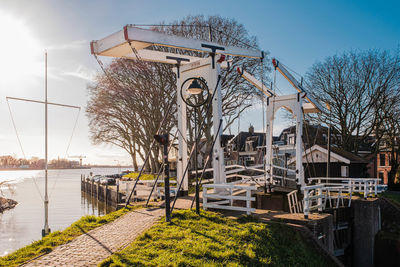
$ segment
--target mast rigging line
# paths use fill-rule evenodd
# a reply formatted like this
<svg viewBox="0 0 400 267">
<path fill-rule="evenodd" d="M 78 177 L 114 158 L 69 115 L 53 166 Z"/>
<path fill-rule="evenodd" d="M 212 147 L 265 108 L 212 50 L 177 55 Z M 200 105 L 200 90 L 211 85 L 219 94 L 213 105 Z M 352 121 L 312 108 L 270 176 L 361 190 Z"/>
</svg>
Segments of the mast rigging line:
<svg viewBox="0 0 400 267">
<path fill-rule="evenodd" d="M 14 118 L 9 102 L 8 98 L 6 96 L 6 100 L 7 102 L 8 108 L 11 118 L 14 130 L 16 134 L 17 139 L 22 153 L 25 160 L 27 160 L 26 157 L 26 155 L 23 148 L 19 135 L 15 122 Z M 32 179 L 34 183 L 36 189 L 42 201 L 44 201 L 44 199 L 36 182 L 36 181 L 35 177 L 32 177 Z"/>
<path fill-rule="evenodd" d="M 22 98 L 12 97 L 6 97 L 8 108 L 11 118 L 14 130 L 22 153 L 25 160 L 27 160 L 25 152 L 22 145 L 13 114 L 10 105 L 9 100 L 23 101 L 27 102 L 45 104 L 46 102 L 44 101 L 34 100 Z M 78 109 L 78 113 L 74 124 L 73 130 L 69 139 L 68 145 L 66 151 L 66 156 L 70 147 L 71 141 L 72 143 L 72 138 L 75 132 L 81 109 L 81 107 L 77 106 L 55 103 L 51 102 L 47 102 L 47 104 L 57 106 L 73 108 Z M 32 178 L 34 182 L 36 188 L 42 200 L 43 202 L 44 200 L 42 194 L 40 191 L 35 178 Z M 59 171 L 55 181 L 50 192 L 50 197 L 52 193 L 59 178 L 60 170 Z"/>
<path fill-rule="evenodd" d="M 23 101 L 29 102 L 45 104 L 46 102 L 44 101 L 34 100 L 21 98 L 11 97 L 6 97 L 8 103 L 9 98 L 10 100 L 14 100 Z M 47 104 L 50 105 L 60 106 L 64 107 L 75 108 L 81 110 L 81 107 L 77 106 L 70 105 L 64 104 L 55 103 L 51 102 L 47 102 Z"/>
<path fill-rule="evenodd" d="M 68 153 L 72 140 L 74 134 L 76 129 L 79 117 L 81 110 L 79 107 L 78 112 L 78 113 L 76 117 L 72 132 L 70 137 L 69 140 L 65 153 L 64 157 L 66 160 Z M 49 194 L 49 198 L 51 198 L 52 194 L 54 191 L 54 189 L 58 181 L 60 176 L 61 170 L 59 169 L 57 174 L 56 179 L 53 184 L 53 185 L 50 190 Z"/>
</svg>

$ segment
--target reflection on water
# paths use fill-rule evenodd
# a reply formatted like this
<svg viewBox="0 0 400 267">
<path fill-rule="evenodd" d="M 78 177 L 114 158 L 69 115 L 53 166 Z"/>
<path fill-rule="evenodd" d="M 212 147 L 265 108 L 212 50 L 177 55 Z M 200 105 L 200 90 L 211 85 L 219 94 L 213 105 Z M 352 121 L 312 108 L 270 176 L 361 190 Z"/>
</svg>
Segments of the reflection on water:
<svg viewBox="0 0 400 267">
<path fill-rule="evenodd" d="M 114 207 L 105 204 L 104 202 L 97 200 L 97 198 L 90 195 L 85 192 L 81 192 L 81 205 L 86 208 L 86 214 L 89 214 L 97 216 L 101 216 L 116 210 Z"/>
<path fill-rule="evenodd" d="M 43 203 L 44 181 L 44 171 L 40 170 L 29 170 L 25 171 L 0 171 L 0 181 L 12 180 L 12 193 L 7 188 L 3 189 L 5 196 L 14 199 L 19 203 L 14 209 L 6 211 L 2 214 L 0 212 L 0 256 L 5 255 L 19 248 L 29 244 L 41 238 L 41 232 L 44 222 L 44 208 Z M 111 174 L 118 173 L 118 168 L 106 168 L 104 169 L 85 169 L 63 170 L 49 170 L 49 225 L 52 231 L 63 230 L 84 215 L 93 215 L 100 216 L 113 211 L 113 208 L 108 206 L 87 194 L 80 191 L 80 174 L 88 175 L 90 171 L 96 174 Z"/>
</svg>

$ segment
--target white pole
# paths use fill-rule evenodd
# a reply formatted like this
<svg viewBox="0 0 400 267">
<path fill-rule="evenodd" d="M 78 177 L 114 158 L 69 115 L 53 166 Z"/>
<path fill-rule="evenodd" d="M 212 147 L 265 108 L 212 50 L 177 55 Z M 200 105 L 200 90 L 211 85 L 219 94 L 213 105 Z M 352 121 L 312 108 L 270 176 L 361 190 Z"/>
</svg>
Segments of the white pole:
<svg viewBox="0 0 400 267">
<path fill-rule="evenodd" d="M 48 223 L 48 202 L 49 204 L 48 195 L 48 117 L 47 86 L 47 50 L 45 53 L 45 197 L 44 201 L 45 215 L 45 221 L 44 228 L 42 232 L 42 236 L 48 235 L 50 231 Z"/>
</svg>

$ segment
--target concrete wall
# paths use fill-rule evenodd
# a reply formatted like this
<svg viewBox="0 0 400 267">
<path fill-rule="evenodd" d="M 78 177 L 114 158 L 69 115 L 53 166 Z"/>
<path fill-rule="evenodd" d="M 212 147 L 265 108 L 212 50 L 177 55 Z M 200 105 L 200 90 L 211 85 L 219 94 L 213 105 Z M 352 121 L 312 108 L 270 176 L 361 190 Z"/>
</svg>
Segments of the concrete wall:
<svg viewBox="0 0 400 267">
<path fill-rule="evenodd" d="M 353 239 L 353 265 L 356 267 L 370 267 L 374 266 L 374 253 L 375 237 L 380 229 L 380 209 L 379 204 L 377 199 L 373 200 L 353 200 L 352 204 L 354 211 Z"/>
</svg>

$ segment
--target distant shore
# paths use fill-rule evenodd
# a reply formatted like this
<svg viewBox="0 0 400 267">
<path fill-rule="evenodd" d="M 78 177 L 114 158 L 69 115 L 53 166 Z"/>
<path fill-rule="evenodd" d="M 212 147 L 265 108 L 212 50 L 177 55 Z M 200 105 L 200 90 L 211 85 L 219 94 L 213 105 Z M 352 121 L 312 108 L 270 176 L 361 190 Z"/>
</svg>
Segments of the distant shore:
<svg viewBox="0 0 400 267">
<path fill-rule="evenodd" d="M 45 170 L 41 168 L 0 168 L 0 171 L 15 171 L 32 170 Z M 49 170 L 55 170 L 72 169 L 90 169 L 93 167 L 79 167 L 77 168 L 49 168 Z"/>
<path fill-rule="evenodd" d="M 102 168 L 118 168 L 122 169 L 127 168 L 133 169 L 133 166 L 121 166 L 103 165 L 95 165 L 91 166 L 85 166 L 73 168 L 49 168 L 49 170 L 63 170 L 70 169 L 68 170 L 75 169 L 83 169 Z M 0 168 L 0 171 L 16 171 L 33 170 L 45 170 L 42 168 Z"/>
</svg>

